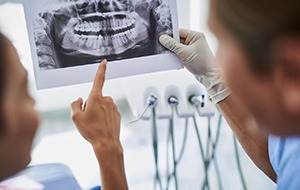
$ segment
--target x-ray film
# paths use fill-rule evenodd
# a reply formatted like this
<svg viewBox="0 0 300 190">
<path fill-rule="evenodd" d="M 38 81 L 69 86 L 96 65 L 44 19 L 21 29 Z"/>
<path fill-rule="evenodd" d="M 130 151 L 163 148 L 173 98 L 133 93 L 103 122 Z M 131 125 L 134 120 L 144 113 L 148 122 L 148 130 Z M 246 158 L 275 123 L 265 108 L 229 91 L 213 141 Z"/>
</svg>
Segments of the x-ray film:
<svg viewBox="0 0 300 190">
<path fill-rule="evenodd" d="M 152 72 L 174 69 L 178 69 L 182 67 L 177 57 L 168 51 L 158 42 L 159 35 L 166 34 L 178 39 L 178 25 L 176 1 L 172 0 L 41 0 L 37 1 L 31 0 L 23 0 L 30 43 L 37 88 L 42 89 L 88 82 L 92 81 L 100 61 L 104 59 L 108 59 L 107 79 L 123 77 Z"/>
</svg>

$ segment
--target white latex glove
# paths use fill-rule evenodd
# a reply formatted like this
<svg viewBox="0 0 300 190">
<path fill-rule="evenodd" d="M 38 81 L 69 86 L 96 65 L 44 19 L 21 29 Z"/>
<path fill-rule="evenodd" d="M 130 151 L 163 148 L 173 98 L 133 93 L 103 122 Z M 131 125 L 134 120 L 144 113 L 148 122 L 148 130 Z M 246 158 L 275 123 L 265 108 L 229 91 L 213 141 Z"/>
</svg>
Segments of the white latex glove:
<svg viewBox="0 0 300 190">
<path fill-rule="evenodd" d="M 204 85 L 207 90 L 210 99 L 216 104 L 223 100 L 230 94 L 225 85 L 222 76 L 222 69 L 213 62 L 214 57 L 208 45 L 205 37 L 203 33 L 182 29 L 180 31 L 180 42 L 179 42 L 167 35 L 162 35 L 159 40 L 161 44 L 171 51 L 175 53 L 181 60 L 183 64 L 197 79 L 200 83 Z"/>
</svg>

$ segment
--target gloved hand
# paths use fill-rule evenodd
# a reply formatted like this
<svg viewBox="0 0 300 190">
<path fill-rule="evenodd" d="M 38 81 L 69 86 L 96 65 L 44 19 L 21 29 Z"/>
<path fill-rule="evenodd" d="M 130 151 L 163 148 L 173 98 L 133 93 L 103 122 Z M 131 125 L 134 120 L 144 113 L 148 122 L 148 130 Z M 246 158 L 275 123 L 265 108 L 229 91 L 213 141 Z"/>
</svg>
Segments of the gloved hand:
<svg viewBox="0 0 300 190">
<path fill-rule="evenodd" d="M 210 99 L 216 104 L 223 100 L 230 94 L 226 87 L 222 78 L 222 70 L 219 66 L 214 63 L 214 57 L 208 45 L 205 37 L 203 33 L 182 29 L 180 31 L 180 42 L 179 42 L 167 35 L 162 35 L 159 40 L 161 44 L 171 51 L 175 53 L 181 60 L 183 64 L 197 79 L 200 83 L 204 85 L 207 90 Z"/>
</svg>

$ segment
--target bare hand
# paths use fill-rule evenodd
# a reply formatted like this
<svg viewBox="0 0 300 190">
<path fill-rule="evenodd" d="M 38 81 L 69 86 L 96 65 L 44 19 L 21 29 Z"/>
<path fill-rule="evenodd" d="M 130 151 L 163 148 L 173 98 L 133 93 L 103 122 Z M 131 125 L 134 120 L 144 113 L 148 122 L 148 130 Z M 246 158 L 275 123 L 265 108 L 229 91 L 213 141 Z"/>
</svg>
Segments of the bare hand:
<svg viewBox="0 0 300 190">
<path fill-rule="evenodd" d="M 105 60 L 101 62 L 95 77 L 93 86 L 89 96 L 84 106 L 82 98 L 80 98 L 71 104 L 72 112 L 72 118 L 79 131 L 86 140 L 89 141 L 96 150 L 101 150 L 110 151 L 121 148 L 119 137 L 120 135 L 120 114 L 118 110 L 111 97 L 103 97 L 102 90 L 104 85 L 106 69 L 107 61 Z"/>
</svg>

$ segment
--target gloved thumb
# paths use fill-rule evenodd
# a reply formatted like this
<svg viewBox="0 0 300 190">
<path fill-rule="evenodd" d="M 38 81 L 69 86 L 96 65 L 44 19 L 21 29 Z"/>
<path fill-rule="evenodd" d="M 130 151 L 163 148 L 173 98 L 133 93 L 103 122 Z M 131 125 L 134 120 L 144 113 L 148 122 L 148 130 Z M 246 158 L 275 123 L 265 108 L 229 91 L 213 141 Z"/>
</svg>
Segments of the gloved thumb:
<svg viewBox="0 0 300 190">
<path fill-rule="evenodd" d="M 161 36 L 160 36 L 159 40 L 162 45 L 166 48 L 175 53 L 178 55 L 180 51 L 180 50 L 185 46 L 171 37 L 167 35 L 163 35 Z"/>
</svg>

